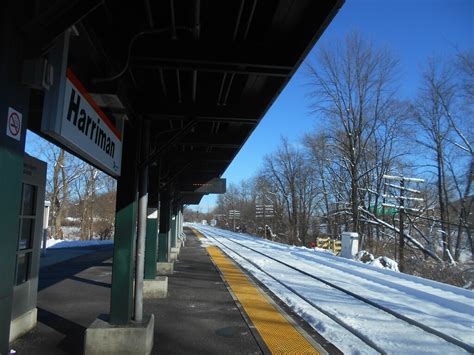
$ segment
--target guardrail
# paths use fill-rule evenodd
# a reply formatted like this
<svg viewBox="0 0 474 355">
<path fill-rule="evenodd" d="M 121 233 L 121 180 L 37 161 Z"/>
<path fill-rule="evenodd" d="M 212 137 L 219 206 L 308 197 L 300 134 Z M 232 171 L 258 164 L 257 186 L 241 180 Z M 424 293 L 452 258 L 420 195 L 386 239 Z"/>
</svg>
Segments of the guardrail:
<svg viewBox="0 0 474 355">
<path fill-rule="evenodd" d="M 315 247 L 323 249 L 333 251 L 334 255 L 339 255 L 341 251 L 342 247 L 342 244 L 340 240 L 338 240 L 327 238 L 318 238 L 315 243 L 311 243 L 310 242 L 309 247 Z"/>
</svg>

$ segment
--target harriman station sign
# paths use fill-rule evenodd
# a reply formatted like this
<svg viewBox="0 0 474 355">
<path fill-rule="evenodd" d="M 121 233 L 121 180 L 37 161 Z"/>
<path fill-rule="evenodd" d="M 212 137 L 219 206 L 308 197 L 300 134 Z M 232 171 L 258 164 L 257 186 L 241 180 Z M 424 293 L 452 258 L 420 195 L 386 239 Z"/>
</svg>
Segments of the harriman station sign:
<svg viewBox="0 0 474 355">
<path fill-rule="evenodd" d="M 121 167 L 122 139 L 121 134 L 92 98 L 72 71 L 67 68 L 64 85 L 59 86 L 57 112 L 50 115 L 47 124 L 43 124 L 43 132 L 51 136 L 83 158 L 113 176 L 119 176 Z"/>
</svg>

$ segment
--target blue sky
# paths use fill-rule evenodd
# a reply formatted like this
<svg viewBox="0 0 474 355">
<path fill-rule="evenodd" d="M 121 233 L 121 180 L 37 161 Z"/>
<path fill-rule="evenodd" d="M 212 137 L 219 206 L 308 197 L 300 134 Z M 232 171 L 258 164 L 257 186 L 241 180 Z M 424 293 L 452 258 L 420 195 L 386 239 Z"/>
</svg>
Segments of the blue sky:
<svg viewBox="0 0 474 355">
<path fill-rule="evenodd" d="M 372 40 L 377 46 L 387 46 L 400 61 L 400 95 L 405 98 L 413 97 L 416 92 L 423 66 L 429 56 L 447 56 L 474 46 L 474 0 L 346 0 L 346 2 L 306 59 L 311 60 L 319 45 L 344 38 L 347 33 L 356 30 L 363 36 Z M 229 183 L 237 183 L 254 175 L 260 167 L 264 156 L 275 150 L 282 135 L 288 137 L 290 141 L 295 143 L 307 132 L 316 129 L 316 119 L 309 112 L 309 103 L 306 95 L 307 91 L 303 64 L 285 88 L 224 174 Z M 203 198 L 199 207 L 201 211 L 206 211 L 215 205 L 216 197 L 211 195 Z"/>
</svg>

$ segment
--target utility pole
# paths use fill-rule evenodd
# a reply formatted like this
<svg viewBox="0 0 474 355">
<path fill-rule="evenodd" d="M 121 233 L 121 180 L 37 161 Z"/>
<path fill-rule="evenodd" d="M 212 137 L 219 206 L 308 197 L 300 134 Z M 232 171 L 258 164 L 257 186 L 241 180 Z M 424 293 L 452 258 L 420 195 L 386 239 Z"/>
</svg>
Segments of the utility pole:
<svg viewBox="0 0 474 355">
<path fill-rule="evenodd" d="M 265 220 L 264 206 L 261 202 L 260 204 L 256 204 L 256 219 L 261 218 L 263 218 L 263 238 L 267 239 L 266 238 Z"/>
<path fill-rule="evenodd" d="M 235 233 L 235 221 L 236 219 L 240 219 L 240 211 L 236 210 L 229 210 L 228 213 L 228 217 L 229 221 L 231 218 L 233 221 L 233 230 Z"/>
<path fill-rule="evenodd" d="M 400 182 L 400 198 L 399 221 L 399 231 L 400 229 L 399 238 L 399 270 L 403 273 L 405 264 L 404 266 L 405 261 L 404 252 L 405 243 L 404 236 L 404 216 L 405 212 L 404 189 L 405 185 L 403 176 Z"/>
<path fill-rule="evenodd" d="M 264 233 L 264 237 L 266 240 L 267 236 L 267 226 L 265 218 L 266 217 L 265 214 L 265 205 L 263 205 L 263 217 Z"/>
<path fill-rule="evenodd" d="M 273 204 L 264 204 L 263 202 L 259 204 L 256 204 L 256 218 L 262 218 L 263 220 L 263 224 L 264 236 L 265 240 L 267 236 L 267 230 L 271 235 L 273 232 L 272 226 L 268 227 L 266 223 L 267 219 L 272 219 L 274 216 L 274 211 Z"/>
<path fill-rule="evenodd" d="M 382 195 L 383 199 L 394 199 L 398 201 L 394 204 L 382 203 L 383 208 L 391 208 L 399 211 L 399 230 L 398 253 L 399 270 L 403 272 L 405 268 L 405 259 L 404 250 L 405 246 L 404 231 L 404 219 L 406 211 L 420 212 L 420 209 L 410 208 L 405 205 L 405 201 L 423 201 L 423 198 L 410 197 L 405 194 L 411 193 L 420 194 L 420 191 L 406 187 L 406 183 L 412 182 L 415 183 L 424 183 L 424 179 L 414 178 L 409 178 L 401 176 L 395 176 L 385 175 L 382 177 L 386 180 L 399 180 L 399 186 L 385 182 L 385 186 L 388 187 L 394 188 L 400 191 L 398 195 L 392 195 L 384 194 Z M 397 247 L 395 247 L 395 259 L 396 255 Z"/>
</svg>

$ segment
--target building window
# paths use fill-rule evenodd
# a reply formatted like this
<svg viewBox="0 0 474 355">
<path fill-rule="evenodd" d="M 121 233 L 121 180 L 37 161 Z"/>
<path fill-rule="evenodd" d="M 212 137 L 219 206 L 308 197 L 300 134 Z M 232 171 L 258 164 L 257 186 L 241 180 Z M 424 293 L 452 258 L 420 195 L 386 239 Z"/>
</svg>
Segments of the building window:
<svg viewBox="0 0 474 355">
<path fill-rule="evenodd" d="M 17 257 L 17 270 L 16 285 L 20 285 L 28 280 L 28 276 L 29 262 L 31 253 L 26 253 L 22 254 L 18 254 Z"/>
<path fill-rule="evenodd" d="M 19 219 L 19 234 L 17 252 L 16 286 L 29 280 L 30 261 L 32 256 L 34 235 L 36 216 L 36 197 L 37 191 L 35 186 L 27 184 L 23 184 L 22 191 L 22 201 Z"/>
</svg>

